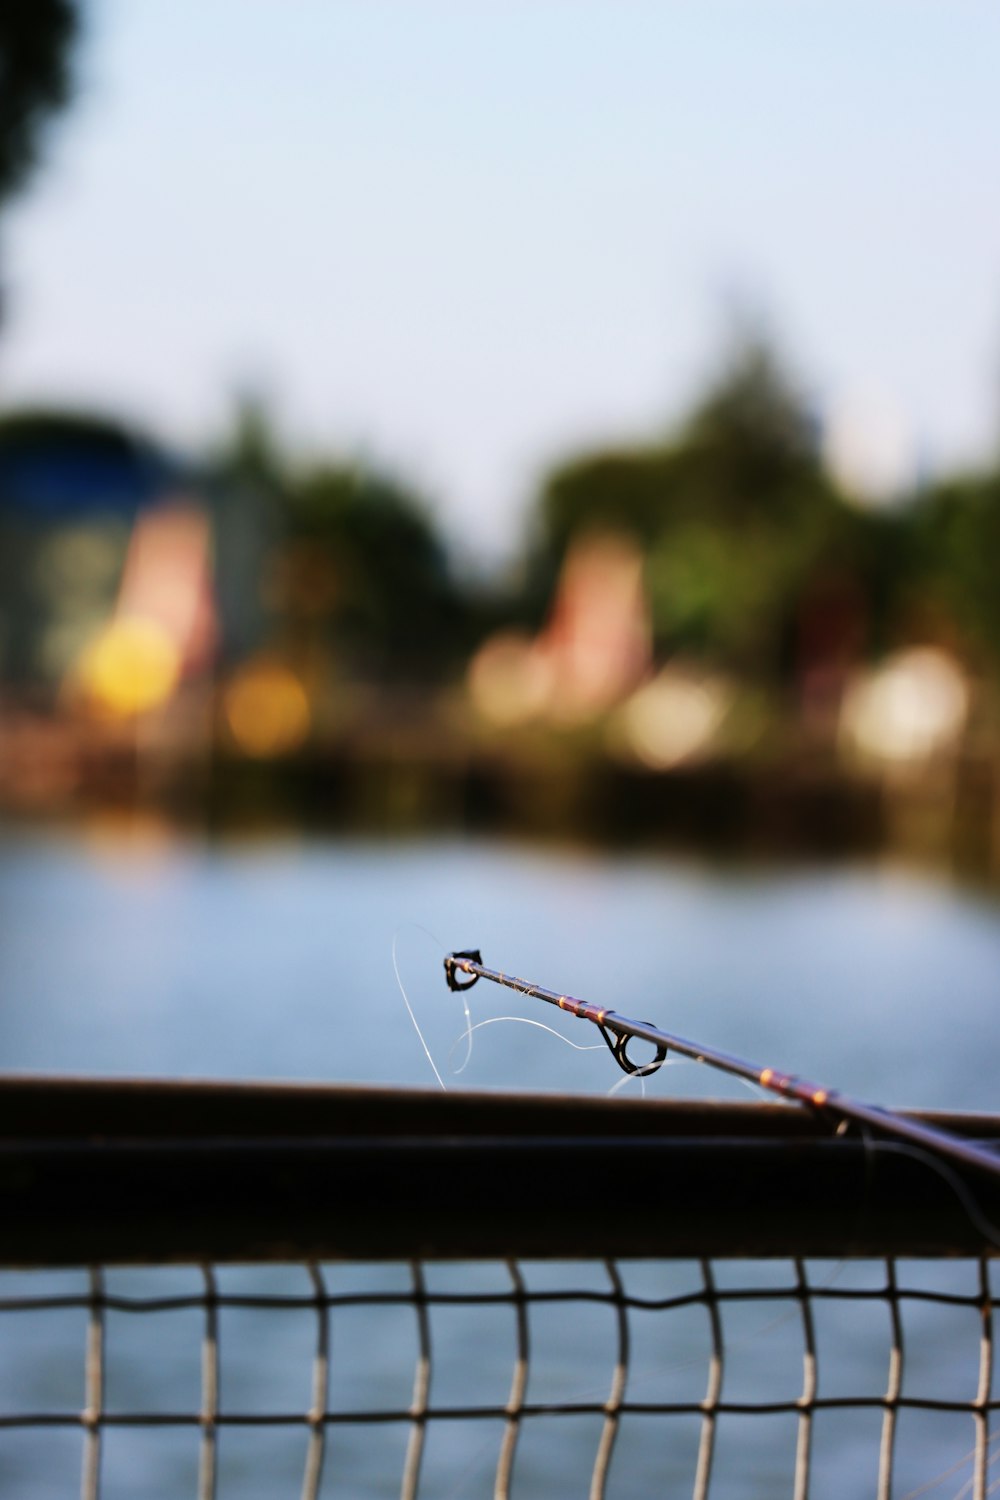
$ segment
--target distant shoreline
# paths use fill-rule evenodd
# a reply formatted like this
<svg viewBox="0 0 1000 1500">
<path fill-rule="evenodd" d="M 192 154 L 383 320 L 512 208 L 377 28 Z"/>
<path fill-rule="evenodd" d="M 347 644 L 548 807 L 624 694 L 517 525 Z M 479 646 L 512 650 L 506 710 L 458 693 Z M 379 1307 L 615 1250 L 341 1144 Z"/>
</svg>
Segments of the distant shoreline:
<svg viewBox="0 0 1000 1500">
<path fill-rule="evenodd" d="M 396 836 L 462 832 L 575 842 L 616 848 L 781 860 L 898 857 L 987 883 L 1000 882 L 1000 758 L 966 755 L 900 774 L 849 771 L 830 758 L 802 753 L 765 760 L 715 761 L 657 771 L 581 754 L 518 756 L 491 747 L 438 738 L 422 743 L 337 743 L 269 762 L 250 759 L 217 747 L 195 753 L 158 754 L 126 742 L 100 746 L 49 742 L 42 724 L 37 745 L 25 742 L 16 758 L 0 759 L 0 813 L 15 823 L 136 814 L 210 834 L 292 828 L 317 833 Z"/>
</svg>

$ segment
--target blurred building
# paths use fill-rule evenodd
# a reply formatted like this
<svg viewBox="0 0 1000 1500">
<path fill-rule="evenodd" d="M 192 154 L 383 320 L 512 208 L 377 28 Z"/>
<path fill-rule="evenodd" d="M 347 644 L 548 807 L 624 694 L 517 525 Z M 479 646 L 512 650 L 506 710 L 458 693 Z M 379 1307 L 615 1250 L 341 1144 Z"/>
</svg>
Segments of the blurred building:
<svg viewBox="0 0 1000 1500">
<path fill-rule="evenodd" d="M 643 556 L 627 535 L 605 532 L 584 534 L 568 547 L 544 628 L 535 638 L 505 629 L 487 640 L 476 654 L 469 667 L 469 688 L 477 709 L 484 718 L 496 724 L 516 725 L 535 718 L 566 726 L 585 724 L 608 712 L 648 675 L 652 659 L 651 623 L 643 579 Z"/>
<path fill-rule="evenodd" d="M 267 536 L 250 497 L 231 495 L 166 450 L 115 421 L 63 414 L 31 413 L 0 419 L 0 682 L 8 695 L 44 708 L 68 692 L 94 699 L 99 706 L 126 715 L 165 701 L 184 678 L 203 674 L 221 652 L 234 657 L 258 644 L 264 627 L 259 585 Z"/>
<path fill-rule="evenodd" d="M 0 680 L 9 688 L 46 694 L 61 685 L 88 637 L 95 635 L 112 614 L 132 530 L 139 515 L 181 484 L 179 468 L 157 449 L 110 422 L 38 413 L 7 417 L 0 424 Z"/>
</svg>

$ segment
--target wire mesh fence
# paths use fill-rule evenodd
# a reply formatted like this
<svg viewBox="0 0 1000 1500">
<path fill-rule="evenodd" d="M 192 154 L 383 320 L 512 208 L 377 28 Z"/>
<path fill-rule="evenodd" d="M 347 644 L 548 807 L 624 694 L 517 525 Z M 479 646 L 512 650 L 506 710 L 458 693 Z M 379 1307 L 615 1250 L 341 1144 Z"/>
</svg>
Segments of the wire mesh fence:
<svg viewBox="0 0 1000 1500">
<path fill-rule="evenodd" d="M 508 1262 L 126 1268 L 2 1273 L 0 1287 L 0 1488 L 3 1494 L 166 1497 L 353 1496 L 638 1497 L 656 1493 L 719 1500 L 739 1496 L 986 1496 L 1000 1471 L 1000 1450 L 991 1432 L 994 1298 L 990 1262 L 796 1261 Z"/>
<path fill-rule="evenodd" d="M 896 1146 L 838 1135 L 799 1108 L 743 1106 L 618 1107 L 615 1101 L 420 1095 L 353 1090 L 0 1081 L 0 1349 L 0 1496 L 209 1500 L 356 1497 L 639 1500 L 651 1495 L 737 1500 L 761 1497 L 981 1500 L 1000 1485 L 993 1379 L 997 1190 Z M 950 1121 L 994 1141 L 1000 1121 Z"/>
</svg>

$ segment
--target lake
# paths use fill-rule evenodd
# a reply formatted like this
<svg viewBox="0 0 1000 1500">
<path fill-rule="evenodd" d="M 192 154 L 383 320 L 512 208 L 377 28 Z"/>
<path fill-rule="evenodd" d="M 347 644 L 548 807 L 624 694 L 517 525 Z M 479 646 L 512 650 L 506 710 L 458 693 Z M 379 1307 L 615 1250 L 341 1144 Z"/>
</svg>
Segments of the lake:
<svg viewBox="0 0 1000 1500">
<path fill-rule="evenodd" d="M 499 1022 L 510 1014 L 545 1023 L 578 1045 L 597 1040 L 573 1019 L 481 984 L 469 998 L 474 1042 L 468 1058 L 462 1002 L 444 987 L 440 959 L 452 947 L 481 947 L 485 962 L 720 1047 L 890 1105 L 998 1110 L 1000 1099 L 993 1039 L 1000 995 L 1000 906 L 993 897 L 895 867 L 759 868 L 453 838 L 401 842 L 293 839 L 212 843 L 151 830 L 138 841 L 97 826 L 72 833 L 9 831 L 0 847 L 0 1051 L 6 1071 L 343 1081 L 438 1087 L 395 976 L 394 965 L 444 1084 L 607 1093 L 621 1078 L 604 1049 L 579 1050 L 540 1026 Z M 223 1330 L 223 1400 L 242 1410 L 307 1405 L 314 1318 L 296 1307 L 273 1313 L 232 1307 Z M 196 1409 L 201 1321 L 194 1308 L 154 1318 L 158 1388 L 151 1385 L 149 1315 L 108 1314 L 108 1406 Z M 82 1403 L 83 1314 L 0 1313 L 0 1410 L 77 1409 Z M 414 1328 L 371 1308 L 360 1322 L 344 1315 L 346 1364 L 335 1364 L 331 1402 L 409 1404 Z M 194 1495 L 197 1433 L 119 1429 L 105 1437 L 104 1495 Z M 549 1331 L 539 1311 L 532 1376 L 539 1401 L 607 1390 L 614 1359 L 610 1323 L 582 1315 Z M 299 1493 L 304 1433 L 247 1429 L 220 1438 L 219 1497 Z M 514 1494 L 575 1496 L 585 1492 L 596 1428 L 569 1418 L 524 1433 Z M 0 1495 L 49 1497 L 79 1488 L 79 1431 L 0 1433 Z M 787 1298 L 742 1312 L 727 1378 L 735 1397 L 792 1364 L 801 1382 L 801 1338 Z M 335 1429 L 322 1495 L 397 1494 L 405 1428 Z M 669 1470 L 655 1428 L 631 1418 L 620 1437 L 607 1494 L 689 1493 L 695 1428 L 680 1433 Z M 490 1495 L 497 1435 L 447 1423 L 430 1434 L 422 1495 Z M 704 1391 L 703 1329 L 677 1330 L 668 1356 L 636 1316 L 635 1400 L 699 1399 Z M 439 1313 L 435 1400 L 456 1399 L 473 1367 L 502 1405 L 510 1375 L 509 1330 L 493 1363 L 485 1324 L 461 1326 Z M 791 1494 L 790 1479 L 756 1418 L 745 1431 L 736 1419 L 722 1432 L 713 1496 Z M 907 1379 L 975 1389 L 978 1331 L 966 1316 L 953 1354 L 928 1309 L 911 1312 Z M 816 1495 L 871 1494 L 872 1421 L 853 1430 L 817 1421 Z M 898 1496 L 927 1481 L 971 1448 L 971 1419 L 914 1422 L 907 1412 Z M 846 1303 L 828 1328 L 857 1380 L 885 1389 L 885 1357 L 865 1373 L 871 1330 Z M 124 1298 L 199 1290 L 195 1269 L 108 1271 L 108 1289 Z M 647 1081 L 649 1092 L 747 1098 L 743 1085 L 681 1063 Z M 304 1269 L 223 1269 L 223 1288 L 272 1287 L 308 1296 Z M 625 1267 L 625 1275 L 652 1296 L 680 1287 L 690 1267 Z M 334 1287 L 397 1285 L 402 1268 L 328 1268 Z M 575 1286 L 608 1285 L 603 1267 L 527 1268 L 540 1286 L 557 1271 Z M 496 1267 L 429 1271 L 448 1285 L 510 1284 Z M 84 1273 L 34 1274 L 32 1284 L 79 1291 Z M 817 1266 L 813 1279 L 848 1286 L 856 1268 Z M 9 1271 L 0 1279 L 11 1297 L 29 1278 Z M 789 1283 L 789 1266 L 745 1272 Z M 932 1493 L 959 1494 L 967 1468 Z M 967 1291 L 969 1267 L 944 1269 Z"/>
</svg>

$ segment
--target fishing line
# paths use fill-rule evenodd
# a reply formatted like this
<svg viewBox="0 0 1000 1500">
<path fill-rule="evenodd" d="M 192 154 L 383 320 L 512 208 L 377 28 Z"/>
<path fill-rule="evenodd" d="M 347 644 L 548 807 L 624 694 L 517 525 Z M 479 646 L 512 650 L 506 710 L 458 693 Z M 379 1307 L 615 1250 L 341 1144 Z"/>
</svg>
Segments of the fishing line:
<svg viewBox="0 0 1000 1500">
<path fill-rule="evenodd" d="M 633 1082 L 639 1082 L 642 1096 L 646 1094 L 645 1081 L 647 1076 L 642 1069 L 637 1069 L 634 1074 L 627 1074 L 616 1082 L 607 1092 L 608 1097 L 613 1096 Z M 668 1055 L 655 1071 L 659 1072 L 664 1069 L 687 1066 L 692 1068 L 698 1065 L 698 1059 Z M 750 1093 L 757 1102 L 769 1102 L 767 1092 L 758 1084 L 744 1078 L 735 1078 L 734 1082 L 740 1085 Z M 596 1044 L 601 1047 L 605 1044 Z"/>
<path fill-rule="evenodd" d="M 455 1049 L 464 1038 L 468 1044 L 466 1059 L 455 1072 L 458 1076 L 467 1065 L 471 1054 L 471 1037 L 473 1032 L 498 1022 L 528 1025 L 549 1033 L 577 1051 L 601 1050 L 605 1043 L 580 1044 L 551 1027 L 534 1019 L 520 1016 L 508 1016 L 488 1018 L 472 1025 L 466 1003 L 467 1029 L 456 1040 L 449 1054 L 449 1061 Z M 642 1098 L 646 1092 L 645 1075 L 662 1067 L 684 1064 L 707 1063 L 707 1059 L 668 1055 L 658 1062 L 636 1065 L 607 1091 L 607 1097 L 614 1096 L 632 1082 L 638 1082 Z M 774 1331 L 799 1316 L 798 1309 L 791 1308 L 785 1313 L 779 1314 L 729 1345 L 730 1349 L 739 1349 Z M 700 1357 L 693 1356 L 688 1360 L 677 1361 L 664 1369 L 634 1373 L 629 1383 L 641 1385 L 654 1378 L 701 1363 Z M 730 1075 L 757 1099 L 767 1098 L 767 1091 L 755 1080 L 737 1075 Z M 532 987 L 515 979 L 507 979 L 507 987 L 527 998 L 532 998 Z M 830 1286 L 840 1273 L 845 1263 L 842 1259 L 820 1286 Z"/>
<path fill-rule="evenodd" d="M 481 979 L 513 989 L 596 1025 L 618 1065 L 627 1073 L 654 1073 L 670 1053 L 692 1058 L 727 1074 L 752 1080 L 783 1099 L 810 1106 L 820 1113 L 870 1125 L 886 1136 L 928 1149 L 936 1154 L 1000 1179 L 1000 1154 L 980 1142 L 933 1125 L 924 1120 L 866 1102 L 841 1091 L 680 1036 L 650 1023 L 625 1016 L 608 1007 L 586 1002 L 485 966 L 479 949 L 455 950 L 444 959 L 445 977 L 450 990 L 468 990 Z M 637 1065 L 628 1054 L 629 1043 L 638 1040 L 652 1044 L 656 1049 L 653 1061 Z"/>
<path fill-rule="evenodd" d="M 900 1500 L 918 1500 L 918 1497 L 928 1494 L 942 1484 L 966 1464 L 971 1462 L 976 1458 L 977 1448 L 972 1448 L 956 1460 L 938 1475 L 903 1495 Z M 963 1483 L 962 1488 L 953 1496 L 951 1500 L 963 1500 L 973 1489 L 976 1480 L 974 1475 Z M 987 1467 L 992 1467 L 1000 1457 L 1000 1452 L 995 1450 L 987 1461 Z M 1000 1485 L 1000 1480 L 994 1480 L 988 1487 L 985 1493 L 989 1495 L 995 1492 Z M 1000 1433 L 995 1433 L 988 1439 L 987 1447 L 992 1448 L 1000 1439 Z"/>
<path fill-rule="evenodd" d="M 787 1075 L 782 1075 L 669 1036 L 648 1023 L 636 1023 L 605 1008 L 579 1002 L 514 977 L 486 969 L 477 950 L 450 954 L 444 961 L 449 988 L 461 990 L 472 987 L 478 978 L 489 978 L 527 997 L 541 999 L 595 1023 L 612 1053 L 627 1075 L 609 1091 L 615 1095 L 631 1078 L 637 1078 L 644 1095 L 644 1075 L 675 1059 L 678 1043 L 682 1058 L 712 1066 L 737 1078 L 755 1097 L 777 1090 L 786 1101 L 808 1102 L 820 1109 L 835 1097 L 830 1092 Z M 748 1342 L 754 1342 L 800 1316 L 800 1309 L 790 1308 L 729 1345 L 730 1350 Z M 657 1047 L 653 1061 L 637 1065 L 627 1054 L 627 1042 L 635 1036 Z M 848 1100 L 855 1120 L 860 1113 L 868 1180 L 871 1175 L 871 1144 L 864 1118 L 868 1106 L 856 1107 Z M 633 1374 L 631 1384 L 638 1385 L 669 1372 L 661 1370 Z M 837 1279 L 845 1263 L 843 1257 L 816 1290 L 827 1288 Z M 700 1357 L 678 1363 L 680 1368 L 701 1362 Z M 869 1196 L 867 1192 L 860 1213 L 865 1214 Z"/>
<path fill-rule="evenodd" d="M 974 1457 L 976 1449 L 971 1449 L 955 1461 L 934 1478 L 924 1482 L 901 1497 L 901 1500 L 918 1500 L 918 1497 L 928 1494 L 946 1481 Z M 974 1480 L 964 1482 L 961 1490 L 954 1496 L 952 1500 L 963 1500 Z M 991 1442 L 995 1441 L 994 1437 Z"/>
<path fill-rule="evenodd" d="M 485 1466 L 485 1454 L 495 1448 L 495 1439 L 492 1435 L 483 1441 L 461 1469 L 451 1487 L 441 1495 L 441 1500 L 454 1500 L 467 1492 L 467 1485 L 470 1478 Z M 495 1473 L 496 1465 L 491 1457 L 489 1464 Z"/>
<path fill-rule="evenodd" d="M 869 1126 L 894 1138 L 878 1141 L 879 1148 L 910 1155 L 933 1168 L 952 1189 L 971 1223 L 995 1248 L 1000 1249 L 1000 1232 L 982 1213 L 973 1194 L 949 1166 L 947 1157 L 1000 1176 L 1000 1157 L 977 1142 L 891 1111 L 864 1103 L 845 1094 L 678 1037 L 648 1023 L 634 1021 L 608 1008 L 589 1004 L 485 966 L 478 950 L 454 951 L 444 959 L 448 988 L 462 993 L 483 977 L 527 997 L 539 999 L 596 1024 L 619 1066 L 630 1076 L 654 1073 L 669 1057 L 679 1055 L 705 1064 L 790 1101 L 811 1106 L 821 1113 L 839 1113 L 842 1126 L 846 1120 L 860 1127 L 870 1160 Z M 634 1039 L 647 1041 L 657 1048 L 653 1061 L 637 1065 L 628 1056 L 627 1043 Z"/>
<path fill-rule="evenodd" d="M 866 1189 L 855 1232 L 855 1238 L 859 1243 L 870 1202 L 877 1156 L 880 1151 L 912 1156 L 934 1169 L 952 1189 L 972 1224 L 991 1243 L 1000 1248 L 1000 1231 L 985 1217 L 968 1187 L 950 1167 L 930 1153 L 905 1143 L 876 1140 L 868 1127 L 862 1124 L 857 1127 L 864 1148 Z M 740 1339 L 726 1342 L 726 1352 L 740 1349 L 799 1317 L 798 1309 L 790 1308 Z M 838 1261 L 824 1280 L 812 1284 L 809 1290 L 826 1291 L 841 1277 L 852 1257 L 846 1253 Z M 942 1479 L 974 1455 L 974 1448 L 940 1477 L 905 1496 L 902 1500 L 911 1500 L 940 1483 Z M 667 1372 L 700 1363 L 699 1359 L 693 1358 L 669 1367 Z M 766 1092 L 748 1080 L 741 1079 L 745 1086 L 767 1100 Z M 851 1123 L 844 1119 L 837 1128 L 835 1135 L 846 1135 Z M 989 1438 L 990 1445 L 1000 1441 L 1000 1432 Z M 990 1460 L 991 1465 L 1000 1457 L 998 1451 Z M 990 1489 L 1000 1487 L 1000 1479 Z M 648 1379 L 662 1372 L 651 1372 Z M 644 1377 L 636 1375 L 637 1383 Z"/>
<path fill-rule="evenodd" d="M 936 1172 L 952 1191 L 973 1228 L 994 1247 L 1000 1249 L 1000 1230 L 985 1216 L 969 1186 L 948 1165 L 930 1153 L 904 1143 L 884 1141 L 866 1141 L 873 1155 L 880 1151 L 913 1157 Z M 902 1500 L 918 1500 L 918 1497 L 929 1493 L 966 1464 L 975 1460 L 977 1449 L 973 1447 L 939 1474 L 906 1494 Z M 994 1449 L 987 1465 L 992 1467 L 1000 1457 L 995 1445 L 1000 1441 L 1000 1433 L 994 1433 L 988 1440 L 988 1447 Z M 976 1479 L 972 1475 L 952 1499 L 962 1500 L 971 1493 Z M 990 1495 L 1000 1488 L 1000 1480 L 994 1480 L 985 1492 Z"/>
<path fill-rule="evenodd" d="M 849 1124 L 859 1127 L 864 1148 L 866 1186 L 855 1234 L 859 1234 L 871 1204 L 875 1165 L 880 1151 L 911 1157 L 934 1171 L 951 1190 L 971 1226 L 992 1248 L 1000 1250 L 1000 1232 L 982 1211 L 977 1196 L 949 1164 L 953 1161 L 997 1177 L 1000 1173 L 1000 1155 L 983 1144 L 916 1119 L 858 1100 L 840 1092 L 673 1035 L 647 1022 L 636 1022 L 608 1008 L 593 1005 L 487 968 L 477 950 L 450 953 L 444 962 L 449 988 L 464 991 L 482 977 L 555 1006 L 596 1025 L 619 1066 L 631 1077 L 653 1072 L 667 1059 L 668 1051 L 704 1063 L 787 1100 L 811 1107 L 829 1120 L 831 1114 L 840 1116 L 835 1133 L 842 1135 Z M 636 1065 L 627 1052 L 629 1041 L 644 1040 L 658 1049 L 652 1063 Z M 754 1340 L 799 1313 L 791 1310 L 749 1337 Z M 632 1387 L 667 1371 L 653 1371 L 629 1377 Z M 842 1258 L 825 1284 L 836 1278 L 846 1261 Z M 989 1487 L 988 1494 L 1000 1487 L 1000 1480 Z M 969 1493 L 966 1483 L 956 1500 Z M 693 1359 L 680 1364 L 702 1363 Z M 943 1476 L 954 1472 L 954 1464 Z"/>
<path fill-rule="evenodd" d="M 936 1172 L 952 1190 L 972 1226 L 995 1247 L 1000 1248 L 1000 1230 L 986 1217 L 968 1186 L 949 1166 L 931 1154 L 905 1143 L 871 1140 L 869 1131 L 864 1130 L 865 1142 L 871 1154 L 873 1168 L 875 1155 L 880 1151 L 912 1156 Z M 901 1500 L 915 1500 L 937 1488 L 966 1464 L 974 1461 L 978 1450 L 974 1446 L 938 1474 L 907 1493 Z M 993 1449 L 987 1467 L 992 1467 L 1000 1457 L 1000 1453 L 995 1446 L 1000 1440 L 1000 1433 L 995 1433 L 988 1439 L 987 1447 Z M 976 1481 L 974 1475 L 965 1481 L 952 1500 L 962 1500 L 972 1492 Z M 994 1493 L 1000 1486 L 1000 1480 L 994 1480 L 985 1491 L 987 1495 Z M 990 1294 L 990 1304 L 992 1309 L 993 1298 Z"/>
<path fill-rule="evenodd" d="M 443 943 L 428 929 L 420 924 L 411 922 L 398 927 L 393 934 L 391 946 L 392 964 L 397 984 L 409 1017 L 421 1046 L 438 1084 L 443 1091 L 447 1091 L 447 1087 L 437 1067 L 430 1049 L 418 1021 L 400 973 L 398 961 L 398 940 L 402 931 L 408 928 L 421 933 L 429 939 L 435 948 L 437 955 L 443 950 Z M 467 1025 L 471 1027 L 471 1016 L 467 998 L 463 993 L 460 998 Z M 471 1056 L 471 1039 L 466 1058 L 462 1066 L 466 1066 Z"/>
<path fill-rule="evenodd" d="M 585 1044 L 576 1043 L 554 1028 L 538 1021 L 520 1016 L 507 1015 L 487 1018 L 471 1025 L 457 1037 L 448 1054 L 449 1065 L 457 1047 L 465 1040 L 469 1043 L 465 1059 L 460 1066 L 452 1069 L 453 1075 L 458 1077 L 465 1070 L 471 1056 L 471 1035 L 487 1026 L 503 1023 L 514 1023 L 534 1027 L 546 1032 L 577 1051 L 603 1051 L 603 1043 Z M 468 1006 L 466 1002 L 466 1012 L 468 1016 Z"/>
<path fill-rule="evenodd" d="M 603 1043 L 582 1044 L 575 1042 L 563 1033 L 545 1023 L 523 1016 L 508 1016 L 490 1017 L 473 1024 L 468 1003 L 463 993 L 463 1003 L 466 1019 L 466 1029 L 457 1037 L 448 1054 L 449 1065 L 458 1045 L 464 1040 L 467 1045 L 466 1055 L 462 1063 L 451 1072 L 457 1078 L 464 1072 L 472 1057 L 472 1034 L 486 1026 L 502 1022 L 527 1025 L 548 1033 L 576 1051 L 603 1051 Z M 626 1078 L 609 1090 L 609 1096 L 617 1092 Z M 525 998 L 531 998 L 527 992 L 519 990 L 514 984 L 514 993 L 523 993 Z"/>
<path fill-rule="evenodd" d="M 533 1027 L 549 1034 L 574 1050 L 581 1052 L 604 1050 L 604 1043 L 582 1044 L 574 1041 L 563 1033 L 545 1023 L 524 1016 L 507 1015 L 487 1018 L 467 1027 L 454 1041 L 448 1055 L 449 1065 L 457 1047 L 465 1040 L 469 1043 L 465 1059 L 458 1067 L 452 1068 L 452 1076 L 459 1077 L 467 1066 L 471 1056 L 471 1035 L 488 1026 L 504 1023 L 518 1024 Z M 645 1077 L 639 1069 L 635 1074 L 625 1075 L 614 1083 L 606 1092 L 605 1097 L 612 1097 L 631 1084 L 638 1083 L 642 1097 L 646 1094 Z M 691 1059 L 669 1057 L 662 1066 L 676 1067 L 691 1064 Z M 741 1079 L 749 1089 L 754 1087 Z"/>
<path fill-rule="evenodd" d="M 939 1475 L 904 1495 L 901 1500 L 917 1500 L 918 1497 L 929 1493 L 954 1474 L 966 1464 L 974 1460 L 977 1451 L 974 1447 L 957 1460 Z M 961 1489 L 953 1496 L 951 1500 L 964 1500 L 973 1490 L 975 1483 L 975 1475 L 971 1475 L 962 1485 Z M 1000 1480 L 995 1480 L 985 1489 L 986 1496 L 994 1493 L 1000 1484 Z M 992 1467 L 1000 1456 L 995 1450 L 988 1460 L 987 1467 Z M 992 1447 L 1000 1439 L 1000 1434 L 994 1434 L 988 1441 L 988 1446 Z"/>
<path fill-rule="evenodd" d="M 532 1018 L 517 1016 L 490 1017 L 472 1024 L 467 1001 L 463 997 L 467 1021 L 466 1029 L 455 1039 L 448 1056 L 449 1064 L 456 1049 L 464 1039 L 467 1044 L 466 1058 L 453 1072 L 458 1077 L 468 1064 L 472 1050 L 471 1038 L 473 1033 L 493 1024 L 510 1023 L 531 1026 L 550 1034 L 576 1051 L 603 1050 L 605 1043 L 582 1044 L 574 1041 L 558 1030 Z M 727 1351 L 740 1351 L 800 1316 L 797 1309 L 790 1308 L 727 1344 Z M 641 1387 L 676 1372 L 702 1365 L 705 1361 L 699 1354 L 688 1358 L 674 1361 L 664 1367 L 630 1372 L 629 1389 Z M 608 1098 L 614 1095 L 636 1081 L 644 1098 L 646 1091 L 646 1078 L 641 1067 L 634 1073 L 626 1074 L 608 1090 Z M 603 1384 L 599 1387 L 577 1388 L 566 1399 L 582 1400 L 601 1397 L 605 1389 Z M 738 1082 L 757 1099 L 766 1099 L 767 1093 L 759 1084 L 739 1077 Z M 696 1059 L 668 1056 L 661 1066 L 695 1066 Z M 843 1268 L 842 1260 L 821 1285 L 830 1286 Z M 475 1467 L 482 1459 L 477 1455 L 469 1467 Z M 511 987 L 530 998 L 530 993 Z"/>
<path fill-rule="evenodd" d="M 582 1044 L 574 1041 L 555 1028 L 531 1018 L 520 1016 L 490 1017 L 473 1024 L 468 1000 L 463 993 L 459 993 L 466 1025 L 452 1043 L 447 1056 L 447 1062 L 453 1077 L 460 1077 L 470 1064 L 473 1051 L 473 1034 L 483 1028 L 500 1022 L 520 1024 L 533 1027 L 551 1035 L 576 1051 L 603 1051 L 603 1043 Z M 438 958 L 444 950 L 444 946 L 433 932 L 419 923 L 412 922 L 401 925 L 394 931 L 391 942 L 391 958 L 395 979 L 410 1021 L 438 1086 L 445 1092 L 448 1088 L 418 1020 L 400 971 L 399 960 L 399 940 L 402 933 L 408 929 L 421 933 L 434 945 Z M 451 1066 L 455 1051 L 464 1042 L 466 1046 L 465 1056 L 457 1067 Z M 617 1082 L 607 1093 L 610 1097 L 632 1080 L 627 1076 Z M 669 1062 L 676 1064 L 687 1060 L 672 1057 Z"/>
<path fill-rule="evenodd" d="M 949 1166 L 930 1153 L 905 1143 L 877 1140 L 866 1126 L 859 1128 L 865 1152 L 868 1188 L 856 1234 L 860 1235 L 870 1199 L 874 1171 L 880 1151 L 911 1156 L 936 1171 L 952 1190 L 973 1227 L 994 1246 L 1000 1249 L 1000 1231 L 986 1218 L 969 1187 Z M 727 1356 L 757 1342 L 800 1316 L 799 1309 L 790 1308 L 737 1339 L 726 1339 L 725 1348 Z M 676 1372 L 703 1365 L 703 1356 L 693 1355 L 660 1368 L 629 1372 L 629 1392 Z M 977 1449 L 972 1448 L 939 1474 L 903 1496 L 901 1500 L 912 1500 L 929 1493 L 975 1457 Z M 811 1283 L 810 1290 L 821 1291 L 829 1289 L 843 1274 L 851 1257 L 845 1254 L 822 1281 Z M 994 1433 L 988 1440 L 988 1446 L 992 1451 L 987 1464 L 992 1468 L 1000 1459 L 1000 1433 Z M 974 1477 L 966 1481 L 952 1500 L 963 1500 L 972 1492 Z M 575 1393 L 577 1399 L 599 1395 L 598 1387 Z M 985 1493 L 990 1494 L 1000 1491 L 1000 1479 L 995 1479 Z M 844 1134 L 849 1122 L 844 1121 L 835 1133 Z"/>
<path fill-rule="evenodd" d="M 610 1098 L 615 1096 L 627 1087 L 637 1081 L 639 1086 L 641 1098 L 646 1098 L 645 1077 L 641 1074 L 627 1075 L 620 1079 L 606 1091 L 606 1097 Z"/>
<path fill-rule="evenodd" d="M 934 1170 L 951 1189 L 973 1227 L 996 1249 L 1000 1250 L 1000 1229 L 985 1216 L 967 1183 L 946 1163 L 932 1153 L 906 1143 L 880 1140 L 872 1144 L 876 1153 L 883 1152 L 912 1157 Z"/>
</svg>

